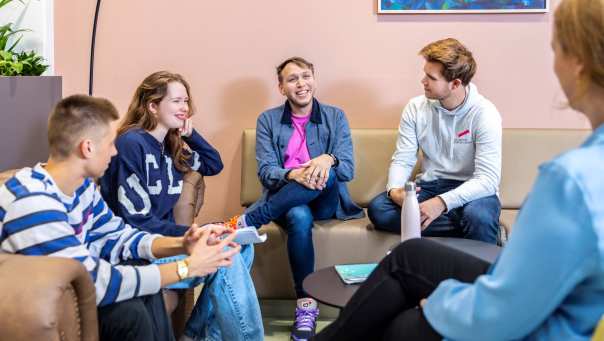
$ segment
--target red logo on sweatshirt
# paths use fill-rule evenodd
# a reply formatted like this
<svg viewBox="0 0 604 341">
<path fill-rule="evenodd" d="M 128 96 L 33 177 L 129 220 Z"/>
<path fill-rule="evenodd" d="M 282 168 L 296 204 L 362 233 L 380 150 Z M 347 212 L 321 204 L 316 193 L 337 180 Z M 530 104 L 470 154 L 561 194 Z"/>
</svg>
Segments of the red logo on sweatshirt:
<svg viewBox="0 0 604 341">
<path fill-rule="evenodd" d="M 457 133 L 458 138 L 460 138 L 470 133 L 471 132 L 467 129 L 461 132 Z"/>
</svg>

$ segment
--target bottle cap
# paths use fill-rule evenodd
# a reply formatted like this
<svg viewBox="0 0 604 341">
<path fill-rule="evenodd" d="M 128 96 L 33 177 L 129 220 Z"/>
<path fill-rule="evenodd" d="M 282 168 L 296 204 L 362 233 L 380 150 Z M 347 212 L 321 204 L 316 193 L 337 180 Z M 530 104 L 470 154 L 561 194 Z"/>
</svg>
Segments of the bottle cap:
<svg viewBox="0 0 604 341">
<path fill-rule="evenodd" d="M 416 186 L 415 182 L 409 181 L 405 183 L 405 192 L 413 191 L 414 193 L 416 190 Z"/>
</svg>

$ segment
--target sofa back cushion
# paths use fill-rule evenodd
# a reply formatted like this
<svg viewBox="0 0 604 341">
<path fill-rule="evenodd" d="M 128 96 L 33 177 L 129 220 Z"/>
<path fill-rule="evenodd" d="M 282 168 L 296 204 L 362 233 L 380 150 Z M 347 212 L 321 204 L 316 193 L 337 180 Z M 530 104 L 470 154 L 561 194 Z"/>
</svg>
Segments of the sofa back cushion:
<svg viewBox="0 0 604 341">
<path fill-rule="evenodd" d="M 500 195 L 503 209 L 518 209 L 531 189 L 538 172 L 538 166 L 543 163 L 570 149 L 578 147 L 590 134 L 590 130 L 542 129 L 504 129 L 502 145 L 502 177 L 500 187 Z"/>
<path fill-rule="evenodd" d="M 579 146 L 589 134 L 590 130 L 534 129 L 504 129 L 502 145 L 502 177 L 500 187 L 500 193 L 503 208 L 512 209 L 518 209 L 530 190 L 537 174 L 538 165 L 569 149 Z M 353 200 L 365 208 L 374 196 L 385 190 L 390 162 L 395 146 L 398 133 L 396 129 L 352 129 L 351 133 L 354 146 L 355 162 L 356 167 L 354 180 L 350 182 L 349 189 Z M 261 186 L 258 180 L 255 155 L 255 129 L 245 129 L 243 135 L 241 193 L 240 198 L 242 206 L 249 206 L 260 197 Z M 416 164 L 416 171 L 420 167 Z"/>
</svg>

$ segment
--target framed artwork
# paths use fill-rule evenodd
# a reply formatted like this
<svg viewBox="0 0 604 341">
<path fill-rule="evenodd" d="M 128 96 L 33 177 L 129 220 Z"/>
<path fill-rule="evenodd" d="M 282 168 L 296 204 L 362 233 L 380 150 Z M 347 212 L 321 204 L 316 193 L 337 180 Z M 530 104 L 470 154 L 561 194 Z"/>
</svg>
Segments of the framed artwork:
<svg viewBox="0 0 604 341">
<path fill-rule="evenodd" d="M 549 0 L 378 0 L 378 13 L 382 14 L 401 13 L 419 14 L 426 13 L 543 13 L 548 12 Z"/>
</svg>

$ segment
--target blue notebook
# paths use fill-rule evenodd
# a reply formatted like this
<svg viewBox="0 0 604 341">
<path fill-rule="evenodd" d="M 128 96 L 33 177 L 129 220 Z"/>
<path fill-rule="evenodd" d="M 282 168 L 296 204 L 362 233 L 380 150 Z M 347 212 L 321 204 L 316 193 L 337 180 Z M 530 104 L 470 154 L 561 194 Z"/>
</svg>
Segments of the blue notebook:
<svg viewBox="0 0 604 341">
<path fill-rule="evenodd" d="M 336 265 L 334 266 L 336 271 L 342 280 L 346 284 L 356 284 L 364 282 L 370 275 L 377 265 L 377 263 L 370 263 L 366 264 L 350 264 Z"/>
</svg>

